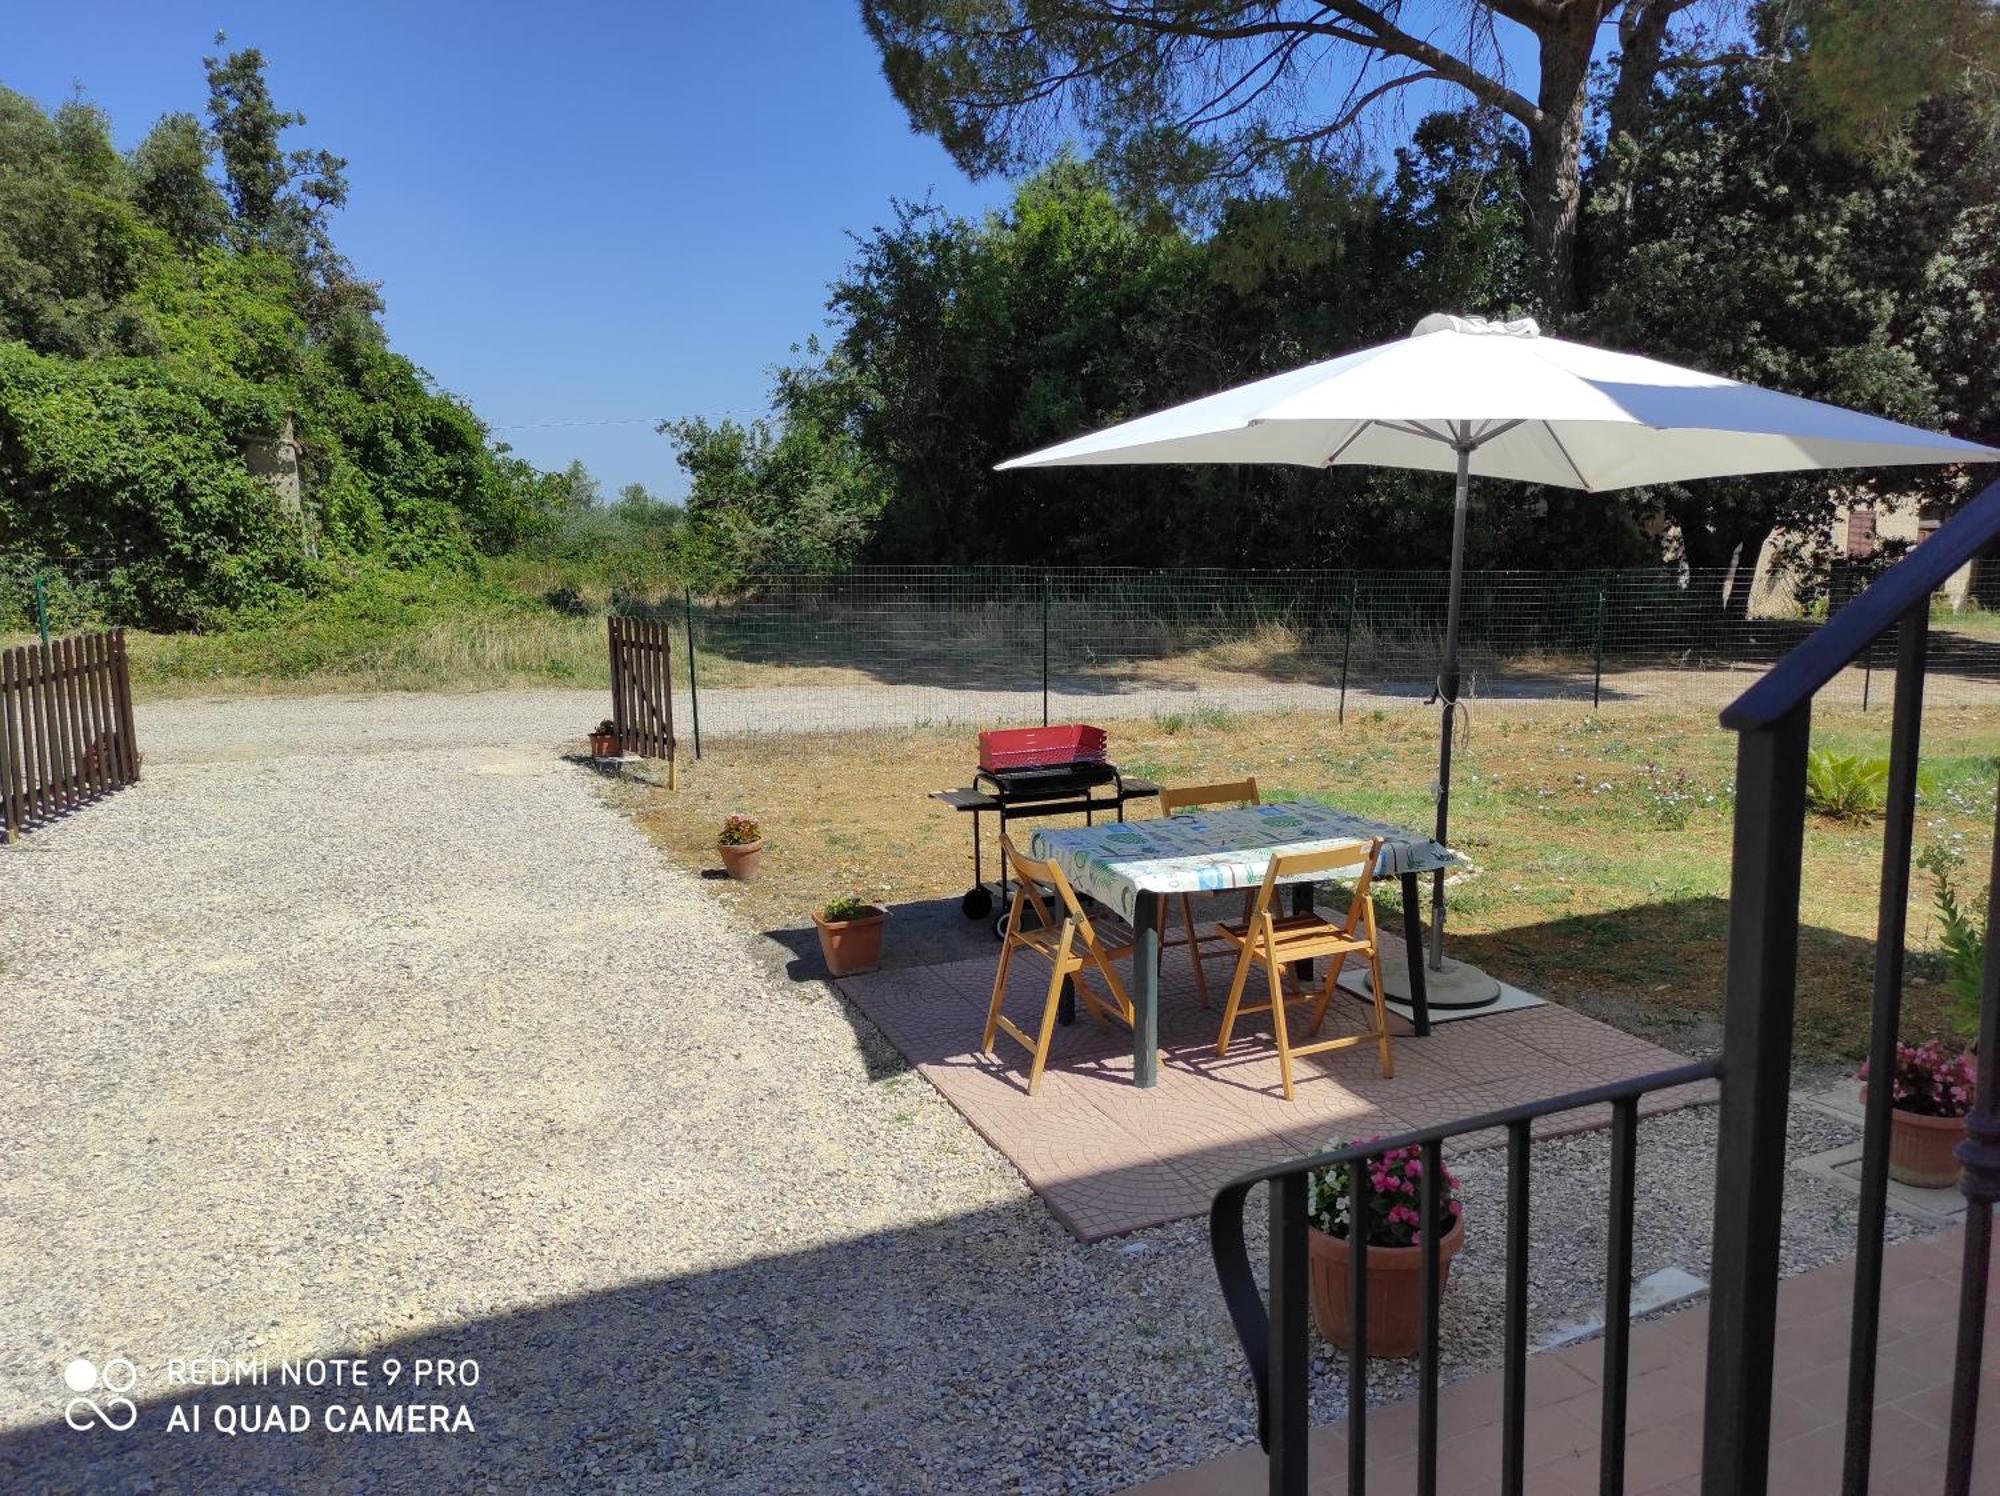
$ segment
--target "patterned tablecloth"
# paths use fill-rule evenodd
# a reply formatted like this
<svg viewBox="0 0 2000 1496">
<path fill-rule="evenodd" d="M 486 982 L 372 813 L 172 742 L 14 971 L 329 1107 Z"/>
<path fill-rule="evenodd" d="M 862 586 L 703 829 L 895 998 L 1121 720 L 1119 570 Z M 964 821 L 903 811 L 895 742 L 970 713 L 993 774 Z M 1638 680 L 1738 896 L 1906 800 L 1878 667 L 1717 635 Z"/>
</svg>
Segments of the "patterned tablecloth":
<svg viewBox="0 0 2000 1496">
<path fill-rule="evenodd" d="M 1213 812 L 1192 812 L 1167 818 L 1034 830 L 1029 854 L 1040 859 L 1058 859 L 1073 886 L 1131 920 L 1139 891 L 1161 894 L 1211 892 L 1255 886 L 1263 881 L 1273 852 L 1308 852 L 1359 838 L 1380 836 L 1384 841 L 1378 878 L 1448 867 L 1462 860 L 1431 837 L 1315 803 L 1280 802 Z"/>
</svg>

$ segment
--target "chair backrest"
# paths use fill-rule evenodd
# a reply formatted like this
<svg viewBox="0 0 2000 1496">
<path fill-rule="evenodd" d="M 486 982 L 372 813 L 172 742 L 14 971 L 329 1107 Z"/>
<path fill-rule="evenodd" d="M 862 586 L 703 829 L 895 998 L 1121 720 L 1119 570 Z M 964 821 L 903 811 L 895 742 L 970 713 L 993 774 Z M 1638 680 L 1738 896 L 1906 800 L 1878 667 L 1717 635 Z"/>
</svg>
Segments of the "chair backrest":
<svg viewBox="0 0 2000 1496">
<path fill-rule="evenodd" d="M 1037 860 L 1025 856 L 1004 832 L 1000 839 L 1003 855 L 1028 902 L 1035 908 L 1044 928 L 1054 928 L 1058 923 L 1041 897 L 1038 884 L 1046 884 L 1054 889 L 1068 917 L 1076 922 L 1087 941 L 1095 941 L 1095 932 L 1059 862 L 1053 859 Z"/>
<path fill-rule="evenodd" d="M 1224 804 L 1239 806 L 1260 804 L 1258 785 L 1255 776 L 1234 782 L 1162 788 L 1159 797 L 1161 816 L 1171 816 L 1187 809 Z"/>
<path fill-rule="evenodd" d="M 1259 918 L 1272 906 L 1280 880 L 1358 867 L 1345 928 L 1351 933 L 1358 913 L 1368 904 L 1370 890 L 1383 846 L 1382 838 L 1357 838 L 1318 850 L 1279 854 L 1271 858 L 1253 910 L 1253 918 Z"/>
</svg>

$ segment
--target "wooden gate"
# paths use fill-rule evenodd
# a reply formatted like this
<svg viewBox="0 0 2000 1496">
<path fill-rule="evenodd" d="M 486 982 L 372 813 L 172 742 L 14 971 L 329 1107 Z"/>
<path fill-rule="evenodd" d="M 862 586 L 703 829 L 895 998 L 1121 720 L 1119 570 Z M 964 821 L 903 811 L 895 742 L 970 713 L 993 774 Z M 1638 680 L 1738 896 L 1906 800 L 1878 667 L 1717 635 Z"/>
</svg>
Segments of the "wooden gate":
<svg viewBox="0 0 2000 1496">
<path fill-rule="evenodd" d="M 125 645 L 121 629 L 0 650 L 0 822 L 7 840 L 137 780 L 139 772 Z"/>
<path fill-rule="evenodd" d="M 611 616 L 608 621 L 614 732 L 618 752 L 667 760 L 669 788 L 673 787 L 675 777 L 670 638 L 667 624 L 638 618 Z"/>
</svg>

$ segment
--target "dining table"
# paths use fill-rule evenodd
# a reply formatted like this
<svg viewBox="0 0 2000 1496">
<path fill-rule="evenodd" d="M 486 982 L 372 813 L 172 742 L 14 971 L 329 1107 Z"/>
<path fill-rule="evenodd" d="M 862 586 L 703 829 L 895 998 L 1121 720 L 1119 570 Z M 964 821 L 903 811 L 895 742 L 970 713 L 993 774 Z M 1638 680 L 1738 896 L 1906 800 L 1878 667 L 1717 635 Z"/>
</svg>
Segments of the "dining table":
<svg viewBox="0 0 2000 1496">
<path fill-rule="evenodd" d="M 1126 920 L 1133 932 L 1131 983 L 1135 1084 L 1144 1088 L 1158 1084 L 1159 962 L 1164 902 L 1188 894 L 1208 895 L 1260 886 L 1275 855 L 1329 849 L 1341 843 L 1381 838 L 1376 877 L 1394 877 L 1400 882 L 1413 1026 L 1418 1038 L 1430 1034 L 1431 1019 L 1424 978 L 1424 927 L 1419 903 L 1418 878 L 1463 864 L 1463 859 L 1428 835 L 1314 801 L 1275 801 L 1236 808 L 1194 811 L 1153 819 L 1035 830 L 1029 843 L 1032 857 L 1057 861 L 1075 889 Z M 1291 886 L 1293 912 L 1310 912 L 1320 873 L 1280 879 Z"/>
</svg>

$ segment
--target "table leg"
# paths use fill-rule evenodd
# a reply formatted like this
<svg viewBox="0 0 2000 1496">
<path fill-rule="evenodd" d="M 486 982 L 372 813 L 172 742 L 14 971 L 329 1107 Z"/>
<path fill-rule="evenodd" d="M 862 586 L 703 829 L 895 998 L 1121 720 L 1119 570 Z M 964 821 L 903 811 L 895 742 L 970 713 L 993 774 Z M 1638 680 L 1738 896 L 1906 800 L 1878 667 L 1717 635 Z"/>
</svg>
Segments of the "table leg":
<svg viewBox="0 0 2000 1496">
<path fill-rule="evenodd" d="M 1293 885 L 1291 899 L 1292 911 L 1295 915 L 1312 913 L 1315 905 L 1316 885 L 1310 881 Z M 1310 958 L 1293 963 L 1292 971 L 1295 978 L 1307 987 L 1312 985 L 1314 978 L 1314 963 Z"/>
<path fill-rule="evenodd" d="M 1143 1089 L 1157 1085 L 1158 1045 L 1158 989 L 1160 901 L 1157 895 L 1141 891 L 1136 897 L 1133 922 L 1134 940 L 1131 995 L 1135 1011 L 1133 1031 L 1135 1072 L 1135 1084 Z"/>
<path fill-rule="evenodd" d="M 1417 875 L 1413 873 L 1403 873 L 1400 878 L 1403 908 L 1404 937 L 1410 986 L 1410 996 L 1416 1037 L 1428 1036 L 1431 1028 L 1426 989 L 1426 960 L 1423 919 L 1420 908 Z"/>
</svg>

